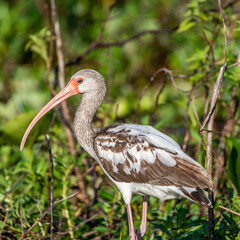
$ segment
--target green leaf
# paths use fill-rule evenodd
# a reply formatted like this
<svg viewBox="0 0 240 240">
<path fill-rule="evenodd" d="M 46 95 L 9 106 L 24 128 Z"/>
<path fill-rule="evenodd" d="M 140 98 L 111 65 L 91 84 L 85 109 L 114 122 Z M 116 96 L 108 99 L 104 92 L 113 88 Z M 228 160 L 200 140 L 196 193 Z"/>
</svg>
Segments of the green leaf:
<svg viewBox="0 0 240 240">
<path fill-rule="evenodd" d="M 4 187 L 5 188 L 9 187 L 8 186 L 8 183 L 4 176 L 2 175 L 0 175 L 0 185 Z"/>
<path fill-rule="evenodd" d="M 227 160 L 227 171 L 228 175 L 232 182 L 234 184 L 238 191 L 239 194 L 240 192 L 240 176 L 239 172 L 240 166 L 240 139 L 230 138 L 228 139 L 227 140 L 227 147 L 228 145 L 229 156 Z"/>
<path fill-rule="evenodd" d="M 25 47 L 26 50 L 30 50 L 40 56 L 45 62 L 46 66 L 48 65 L 48 48 L 47 50 L 48 43 L 50 39 L 50 31 L 46 29 L 48 28 L 43 28 L 42 30 L 34 35 L 32 33 L 29 37 L 29 40 Z"/>
<path fill-rule="evenodd" d="M 177 33 L 181 33 L 187 31 L 193 27 L 194 25 L 195 27 L 195 22 L 191 21 L 193 20 L 189 18 L 187 18 L 183 20 L 180 25 L 177 31 Z"/>
<path fill-rule="evenodd" d="M 113 195 L 106 191 L 102 190 L 100 192 L 99 190 L 99 195 L 103 198 L 108 200 L 113 201 L 114 197 Z"/>
<path fill-rule="evenodd" d="M 131 203 L 133 203 L 139 200 L 142 200 L 142 196 L 140 195 L 136 195 L 132 198 Z"/>
<path fill-rule="evenodd" d="M 237 236 L 237 240 L 240 240 L 240 230 Z"/>
<path fill-rule="evenodd" d="M 32 120 L 36 115 L 39 112 L 34 110 L 26 113 L 23 113 L 11 120 L 3 126 L 0 137 L 0 142 L 4 144 L 10 144 L 19 145 L 24 134 L 28 126 Z M 32 145 L 32 144 L 41 133 L 45 133 L 48 128 L 49 125 L 51 120 L 51 114 L 48 114 L 40 120 L 32 130 L 29 136 L 29 140 L 26 142 Z"/>
</svg>

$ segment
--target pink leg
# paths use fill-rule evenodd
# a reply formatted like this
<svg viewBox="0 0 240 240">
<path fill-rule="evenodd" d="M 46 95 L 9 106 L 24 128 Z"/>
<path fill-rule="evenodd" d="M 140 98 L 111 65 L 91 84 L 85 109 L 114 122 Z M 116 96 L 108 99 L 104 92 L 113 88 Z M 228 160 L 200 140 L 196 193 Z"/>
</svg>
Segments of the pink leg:
<svg viewBox="0 0 240 240">
<path fill-rule="evenodd" d="M 142 219 L 140 227 L 137 232 L 137 240 L 141 240 L 144 235 L 146 234 L 147 228 L 147 213 L 148 201 L 149 197 L 148 196 L 144 196 L 143 199 L 142 215 Z"/>
<path fill-rule="evenodd" d="M 136 237 L 134 228 L 132 214 L 131 209 L 131 205 L 129 204 L 125 205 L 127 206 L 128 222 L 129 226 L 129 236 L 130 240 L 135 240 Z"/>
</svg>

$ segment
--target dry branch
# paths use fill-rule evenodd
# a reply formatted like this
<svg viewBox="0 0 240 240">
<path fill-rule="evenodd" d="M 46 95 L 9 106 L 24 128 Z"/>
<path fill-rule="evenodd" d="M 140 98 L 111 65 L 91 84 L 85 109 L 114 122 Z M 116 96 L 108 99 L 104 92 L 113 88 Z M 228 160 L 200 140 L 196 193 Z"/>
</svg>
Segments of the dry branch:
<svg viewBox="0 0 240 240">
<path fill-rule="evenodd" d="M 53 196 L 54 180 L 54 175 L 53 170 L 54 168 L 52 154 L 50 140 L 48 135 L 46 133 L 45 137 L 47 141 L 48 145 L 49 158 L 50 164 L 50 239 L 52 240 L 53 238 Z"/>
<path fill-rule="evenodd" d="M 218 96 L 219 95 L 223 80 L 223 77 L 226 70 L 227 46 L 227 35 L 225 23 L 223 14 L 221 6 L 221 0 L 218 0 L 219 9 L 220 11 L 223 23 L 224 30 L 225 46 L 224 63 L 219 72 L 218 77 L 215 84 L 213 88 L 213 92 L 209 112 L 202 125 L 200 131 L 201 136 L 202 136 L 202 132 L 206 124 L 207 124 L 207 146 L 206 150 L 207 158 L 207 170 L 208 174 L 212 179 L 212 167 L 213 163 L 212 148 L 213 128 L 215 112 L 215 109 Z M 214 215 L 213 208 L 209 207 L 208 209 L 209 219 L 209 239 L 212 240 L 215 238 L 214 235 Z M 209 198 L 213 205 L 214 196 L 213 191 L 210 187 L 209 190 Z"/>
<path fill-rule="evenodd" d="M 56 38 L 56 47 L 58 60 L 59 80 L 60 89 L 63 89 L 65 86 L 65 67 L 63 50 L 63 46 L 61 37 L 60 30 L 59 22 L 57 12 L 56 0 L 51 0 L 51 5 L 52 21 L 54 26 L 54 30 Z M 65 127 L 66 133 L 67 133 L 67 137 L 69 144 L 69 150 L 71 154 L 75 154 L 75 144 L 74 139 L 72 133 L 69 129 L 70 128 Z M 70 122 L 71 118 L 69 112 L 68 106 L 66 101 L 65 101 L 61 103 L 64 118 L 69 122 Z"/>
<path fill-rule="evenodd" d="M 228 208 L 224 207 L 220 205 L 219 207 L 223 209 L 233 213 L 239 216 L 240 216 L 240 213 L 238 213 Z"/>
<path fill-rule="evenodd" d="M 9 213 L 9 207 L 8 209 L 7 207 L 6 212 L 3 223 L 2 222 L 2 226 L 0 232 L 0 239 L 2 239 L 2 234 L 6 223 L 8 219 Z"/>
<path fill-rule="evenodd" d="M 108 43 L 102 43 L 94 41 L 86 51 L 79 56 L 74 59 L 71 60 L 65 64 L 65 67 L 67 67 L 79 64 L 86 56 L 94 50 L 100 48 L 118 47 L 122 47 L 123 46 L 129 42 L 137 39 L 147 34 L 151 34 L 155 35 L 163 33 L 171 33 L 177 30 L 179 26 L 176 27 L 164 29 L 150 30 L 144 30 L 124 40 L 116 42 Z M 57 66 L 56 68 L 58 68 Z"/>
</svg>

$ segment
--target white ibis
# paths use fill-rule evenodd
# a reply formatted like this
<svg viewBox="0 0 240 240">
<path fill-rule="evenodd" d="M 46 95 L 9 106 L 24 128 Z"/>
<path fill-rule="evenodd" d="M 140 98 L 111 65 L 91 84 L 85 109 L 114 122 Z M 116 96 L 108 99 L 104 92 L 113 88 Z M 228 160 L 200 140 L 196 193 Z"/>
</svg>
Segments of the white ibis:
<svg viewBox="0 0 240 240">
<path fill-rule="evenodd" d="M 146 126 L 133 124 L 115 124 L 101 129 L 97 129 L 92 126 L 92 120 L 95 113 L 102 101 L 106 92 L 106 88 L 103 76 L 94 70 L 85 69 L 79 71 L 73 75 L 67 86 L 48 102 L 36 116 L 30 124 L 23 137 L 20 148 L 22 150 L 28 135 L 38 120 L 50 110 L 63 101 L 73 95 L 81 93 L 83 95 L 81 103 L 76 112 L 74 122 L 75 133 L 78 141 L 85 150 L 97 161 L 111 181 L 115 183 L 122 194 L 127 207 L 128 220 L 129 226 L 129 236 L 131 240 L 140 239 L 145 235 L 146 231 L 148 197 L 153 196 L 161 200 L 172 199 L 180 196 L 187 198 L 201 205 L 211 206 L 211 203 L 201 189 L 212 188 L 212 182 L 204 168 L 194 160 L 183 152 L 180 147 L 174 140 L 150 126 Z M 130 202 L 131 204 L 132 193 L 143 195 L 142 221 L 136 235 L 134 228 Z"/>
</svg>

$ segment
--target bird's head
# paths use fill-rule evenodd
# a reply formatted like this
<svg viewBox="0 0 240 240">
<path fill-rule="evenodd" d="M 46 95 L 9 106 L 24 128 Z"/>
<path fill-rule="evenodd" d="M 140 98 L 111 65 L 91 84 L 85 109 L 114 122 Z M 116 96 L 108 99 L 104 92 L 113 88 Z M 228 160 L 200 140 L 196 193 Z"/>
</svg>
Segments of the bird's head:
<svg viewBox="0 0 240 240">
<path fill-rule="evenodd" d="M 68 84 L 54 97 L 45 105 L 35 117 L 30 124 L 27 129 L 22 139 L 20 147 L 20 150 L 22 150 L 29 134 L 36 123 L 48 112 L 53 108 L 68 98 L 74 95 L 81 93 L 81 94 L 92 93 L 102 93 L 103 97 L 105 95 L 106 89 L 103 76 L 97 72 L 93 70 L 89 69 L 83 69 L 74 74 Z"/>
<path fill-rule="evenodd" d="M 82 94 L 91 92 L 95 92 L 100 90 L 105 93 L 106 89 L 103 76 L 99 73 L 93 70 L 89 69 L 84 69 L 75 73 L 71 78 L 71 79 L 68 84 L 70 88 L 74 89 L 72 91 L 76 92 L 76 94 L 80 93 Z"/>
</svg>

